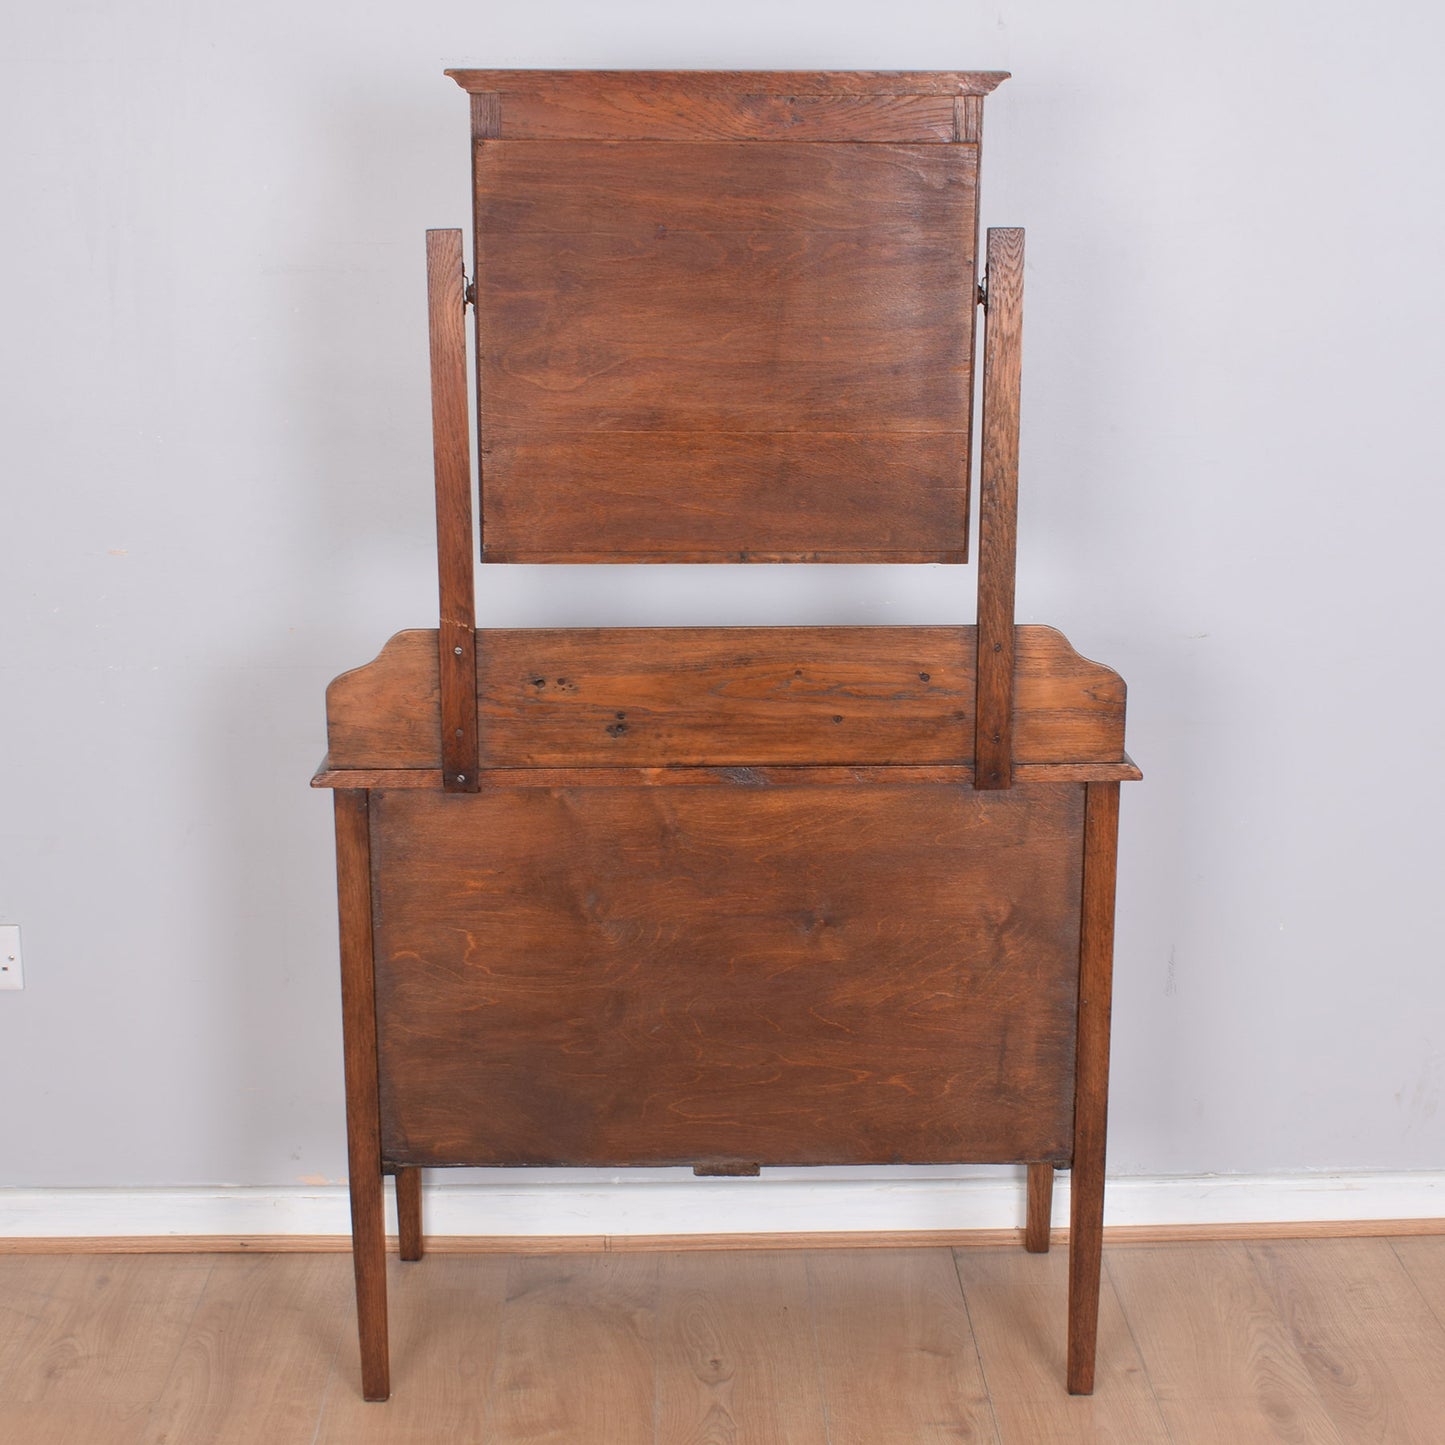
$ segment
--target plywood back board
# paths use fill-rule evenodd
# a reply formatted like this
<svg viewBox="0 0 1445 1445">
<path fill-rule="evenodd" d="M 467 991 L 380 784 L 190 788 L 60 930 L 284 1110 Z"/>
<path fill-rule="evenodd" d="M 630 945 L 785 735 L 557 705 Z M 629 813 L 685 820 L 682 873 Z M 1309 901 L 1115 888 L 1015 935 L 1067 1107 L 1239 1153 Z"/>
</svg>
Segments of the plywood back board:
<svg viewBox="0 0 1445 1445">
<path fill-rule="evenodd" d="M 1071 1146 L 1084 787 L 1058 784 L 984 795 L 964 786 L 507 788 L 465 797 L 425 791 L 372 792 L 370 808 L 383 1155 L 394 1164 L 794 1164 L 1066 1160 Z"/>
<path fill-rule="evenodd" d="M 840 77 L 775 77 L 548 77 L 509 81 L 471 72 L 475 106 L 475 217 L 484 561 L 965 561 L 975 302 L 979 80 L 905 77 L 844 93 Z"/>
</svg>

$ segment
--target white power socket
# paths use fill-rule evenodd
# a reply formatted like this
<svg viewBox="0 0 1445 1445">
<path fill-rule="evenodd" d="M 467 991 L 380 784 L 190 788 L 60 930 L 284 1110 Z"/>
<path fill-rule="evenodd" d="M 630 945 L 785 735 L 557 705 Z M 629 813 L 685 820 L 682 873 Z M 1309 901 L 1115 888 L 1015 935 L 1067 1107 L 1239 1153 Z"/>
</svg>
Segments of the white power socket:
<svg viewBox="0 0 1445 1445">
<path fill-rule="evenodd" d="M 23 968 L 21 955 L 20 926 L 16 924 L 0 924 L 0 990 L 20 990 L 24 988 Z"/>
</svg>

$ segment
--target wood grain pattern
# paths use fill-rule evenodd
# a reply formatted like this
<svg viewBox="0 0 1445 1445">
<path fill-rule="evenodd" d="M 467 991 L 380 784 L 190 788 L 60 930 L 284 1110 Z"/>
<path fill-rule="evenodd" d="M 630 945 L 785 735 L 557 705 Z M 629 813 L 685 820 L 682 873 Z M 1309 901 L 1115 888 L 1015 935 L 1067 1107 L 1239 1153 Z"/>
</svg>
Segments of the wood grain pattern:
<svg viewBox="0 0 1445 1445">
<path fill-rule="evenodd" d="M 349 789 L 334 794 L 338 888 L 344 1066 L 346 1090 L 349 1182 L 357 1313 L 361 1347 L 363 1386 L 367 1400 L 385 1400 L 389 1394 L 383 1190 L 378 1101 L 376 1010 L 374 981 L 370 829 L 368 793 Z"/>
<path fill-rule="evenodd" d="M 893 235 L 957 241 L 964 257 L 972 252 L 968 233 L 953 234 L 970 223 L 977 207 L 977 148 L 971 147 L 719 143 L 672 144 L 583 142 L 540 144 L 495 140 L 476 146 L 477 231 L 498 250 L 528 237 L 560 245 L 590 237 L 597 245 L 610 236 L 619 243 L 751 236 L 806 241 L 832 236 L 842 244 Z"/>
<path fill-rule="evenodd" d="M 400 768 L 438 769 L 441 763 L 438 658 L 438 633 L 436 629 L 409 629 L 390 638 L 374 660 L 336 676 L 326 688 L 328 745 L 327 768 Z"/>
<path fill-rule="evenodd" d="M 564 247 L 550 237 L 510 236 L 503 247 L 486 243 L 479 263 L 484 347 L 481 363 L 485 436 L 496 430 L 540 433 L 602 430 L 644 456 L 651 433 L 689 433 L 700 448 L 717 432 L 732 432 L 734 448 L 749 434 L 812 433 L 962 432 L 968 372 L 966 294 L 972 263 L 949 239 L 917 241 L 886 231 L 834 239 L 817 235 L 707 234 L 670 229 L 658 238 L 569 237 Z M 874 477 L 885 507 L 887 474 Z"/>
<path fill-rule="evenodd" d="M 112 1258 L 0 1259 L 0 1438 L 15 1445 L 226 1445 L 514 1445 L 551 1425 L 553 1439 L 653 1442 L 782 1440 L 812 1445 L 830 1425 L 833 1439 L 912 1443 L 936 1429 L 948 1441 L 998 1438 L 1005 1445 L 1126 1445 L 1340 1440 L 1405 1445 L 1438 1438 L 1445 1337 L 1422 1303 L 1445 1265 L 1445 1240 L 1398 1239 L 1394 1264 L 1373 1240 L 1306 1241 L 1268 1248 L 1182 1244 L 1110 1251 L 1120 1290 L 1106 1276 L 1101 1301 L 1099 1378 L 1093 1397 L 1070 1397 L 1059 1391 L 1066 1259 L 1023 1255 L 1012 1238 L 953 1252 L 958 1279 L 951 1288 L 940 1248 L 871 1250 L 873 1270 L 849 1250 L 716 1252 L 689 1259 L 653 1254 L 654 1273 L 567 1272 L 556 1259 L 519 1278 L 506 1257 L 469 1257 L 393 1271 L 398 1394 L 384 1409 L 358 1400 L 356 1351 L 345 1325 L 346 1261 L 335 1256 L 151 1258 L 118 1275 Z M 196 1271 L 219 1266 L 189 1318 L 171 1371 L 144 1369 L 152 1394 L 125 1367 L 176 1343 L 170 1326 L 195 1298 Z M 5 1322 L 18 1316 L 53 1346 L 7 1357 Z M 515 1311 L 502 1370 L 495 1370 L 506 1312 Z M 569 1368 L 568 1347 L 583 1344 L 581 1375 Z M 93 1322 L 78 1305 L 93 1296 L 104 1302 Z M 686 1433 L 705 1408 L 713 1433 Z M 1153 1385 L 1167 1403 L 1172 1432 L 1162 1423 Z"/>
<path fill-rule="evenodd" d="M 472 132 L 474 140 L 497 138 L 500 133 L 502 96 L 495 92 L 473 91 L 470 97 Z"/>
<path fill-rule="evenodd" d="M 1045 1253 L 1049 1250 L 1051 1229 L 1054 1171 L 1053 1165 L 1031 1163 L 1027 1166 L 1025 1248 L 1029 1253 Z"/>
<path fill-rule="evenodd" d="M 395 1171 L 394 1178 L 398 1224 L 398 1251 L 400 1259 L 414 1263 L 422 1258 L 423 1250 L 421 1170 L 416 1168 L 400 1168 Z"/>
<path fill-rule="evenodd" d="M 0 1362 L 3 1366 L 3 1397 L 6 1403 L 54 1407 L 113 1406 L 125 1417 L 136 1413 L 159 1393 L 171 1370 L 212 1268 L 208 1257 L 190 1257 L 161 1278 L 139 1257 L 118 1257 L 99 1264 L 77 1258 L 34 1267 L 16 1279 L 17 1294 L 10 1308 L 21 1307 L 0 1328 Z"/>
<path fill-rule="evenodd" d="M 9 1376 L 18 1353 L 26 1340 L 38 1327 L 58 1292 L 67 1261 L 48 1252 L 38 1253 L 39 1257 L 20 1257 L 6 1260 L 0 1267 L 0 1375 Z"/>
<path fill-rule="evenodd" d="M 310 1445 L 315 1436 L 323 1395 L 346 1328 L 346 1261 L 330 1256 L 216 1257 L 174 1365 L 157 1395 L 142 1439 L 146 1445 L 175 1445 L 192 1441 L 215 1445 L 255 1445 L 259 1440 L 282 1445 Z"/>
<path fill-rule="evenodd" d="M 1445 1328 L 1445 1241 L 1445 1219 L 1429 1222 L 1438 1237 L 1424 1237 L 1429 1230 L 1402 1230 L 1401 1234 L 1418 1236 L 1397 1238 L 1392 1246 L 1396 1256 L 1409 1273 L 1441 1326 Z"/>
<path fill-rule="evenodd" d="M 659 1260 L 656 1348 L 655 1439 L 689 1445 L 745 1440 L 755 1445 L 829 1445 L 810 1304 L 808 1262 L 804 1253 L 749 1252 L 732 1255 L 725 1271 L 702 1254 L 669 1254 Z"/>
<path fill-rule="evenodd" d="M 953 102 L 954 110 L 954 136 L 957 141 L 978 144 L 982 141 L 982 127 L 983 97 L 980 95 L 956 96 Z"/>
<path fill-rule="evenodd" d="M 874 1163 L 1067 1158 L 1070 1149 L 1083 787 L 1063 785 L 989 797 L 954 787 L 498 790 L 463 799 L 422 791 L 371 795 L 384 1153 L 390 1161 L 434 1164 Z"/>
<path fill-rule="evenodd" d="M 488 1430 L 486 1416 L 500 1336 L 509 1260 L 499 1254 L 450 1258 L 440 1267 L 394 1268 L 390 1288 L 396 1393 L 383 1409 L 361 1398 L 357 1348 L 348 1330 L 337 1355 L 315 1438 L 308 1436 L 298 1445 L 356 1445 L 373 1440 L 388 1445 L 502 1445 L 502 1438 Z"/>
<path fill-rule="evenodd" d="M 954 560 L 965 553 L 976 151 L 965 145 L 498 141 L 477 146 L 477 257 L 486 561 L 809 559 Z M 897 518 L 869 533 L 868 518 Z"/>
<path fill-rule="evenodd" d="M 949 237 L 919 240 L 889 230 L 835 237 L 820 234 L 702 233 L 669 228 L 665 235 L 636 240 L 609 236 L 508 236 L 503 246 L 486 243 L 480 260 L 485 431 L 630 433 L 639 452 L 652 432 L 691 434 L 700 448 L 717 432 L 778 434 L 787 432 L 864 434 L 963 431 L 971 260 Z M 880 506 L 887 506 L 886 473 L 876 477 Z M 883 455 L 876 444 L 865 460 Z"/>
<path fill-rule="evenodd" d="M 702 766 L 543 768 L 483 769 L 479 775 L 481 788 L 653 787 L 724 786 L 831 786 L 841 783 L 942 784 L 972 787 L 974 770 L 968 765 L 855 765 L 802 766 Z M 1014 772 L 1020 782 L 1037 783 L 1138 781 L 1143 774 L 1127 757 L 1115 763 L 1020 764 Z M 333 770 L 323 765 L 309 782 L 312 788 L 426 789 L 435 787 L 435 778 L 417 769 L 359 769 Z"/>
<path fill-rule="evenodd" d="M 958 1441 L 999 1441 L 952 1255 L 946 1250 L 905 1251 L 832 1252 L 808 1257 L 813 1309 L 831 1445 L 952 1445 Z"/>
<path fill-rule="evenodd" d="M 363 1394 L 385 1399 L 388 1368 L 380 1171 L 397 1169 L 402 1254 L 420 1254 L 418 1166 L 688 1164 L 705 1173 L 755 1174 L 762 1164 L 1030 1161 L 1030 1248 L 1048 1245 L 1043 1180 L 1074 1163 L 1068 1387 L 1092 1389 L 1099 1284 L 1116 778 L 1135 772 L 1122 754 L 1123 685 L 1058 644 L 1014 629 L 1012 604 L 1022 232 L 992 232 L 978 629 L 655 629 L 474 633 L 458 235 L 429 235 L 441 616 L 429 672 L 408 641 L 328 698 L 337 811 L 350 1159 Z M 956 560 L 966 555 L 981 101 L 1000 75 L 577 74 L 458 73 L 472 97 L 483 560 Z M 652 1308 L 644 1270 L 561 1266 L 584 1308 L 551 1328 L 620 1407 L 603 1409 L 603 1438 L 638 1438 Z M 491 1433 L 528 1440 L 580 1438 L 578 1414 L 540 1391 L 516 1347 L 549 1318 L 552 1275 L 532 1263 L 504 1309 Z M 692 1372 L 707 1396 L 674 1430 L 737 1434 L 720 1354 L 708 1351 Z M 979 1428 L 925 1379 L 909 1440 Z M 444 789 L 377 786 L 396 771 L 415 779 L 414 748 L 438 756 Z M 833 1438 L 882 1439 L 872 1401 L 851 1403 Z M 1006 791 L 1017 766 L 1088 778 Z M 688 768 L 698 786 L 658 786 Z"/>
<path fill-rule="evenodd" d="M 0 1440 L 31 1445 L 139 1445 L 152 1439 L 147 1433 L 149 1423 L 147 1413 L 119 1405 L 69 1402 L 17 1404 L 0 1397 Z"/>
<path fill-rule="evenodd" d="M 729 765 L 962 765 L 971 761 L 975 628 L 873 628 L 492 629 L 478 632 L 483 767 Z M 415 629 L 395 636 L 374 662 L 337 677 L 327 690 L 329 769 L 336 771 L 438 768 L 436 633 Z M 1017 629 L 1013 733 L 1015 764 L 1122 762 L 1126 688 L 1116 673 L 1079 655 L 1055 629 L 1025 625 Z"/>
<path fill-rule="evenodd" d="M 477 763 L 475 622 L 470 449 L 462 233 L 458 230 L 435 230 L 427 232 L 427 264 L 440 626 L 438 635 L 442 784 L 447 791 L 476 791 Z"/>
<path fill-rule="evenodd" d="M 1014 616 L 1024 232 L 1014 229 L 990 229 L 987 239 L 988 274 L 983 377 L 983 421 L 980 473 L 977 700 L 975 758 L 980 788 L 1008 788 L 1011 784 L 1015 636 Z"/>
<path fill-rule="evenodd" d="M 682 91 L 656 88 L 650 90 L 578 91 L 507 95 L 501 111 L 500 135 L 507 139 L 557 140 L 564 139 L 678 141 L 714 139 L 764 141 L 941 143 L 955 141 L 954 98 L 946 95 L 783 95 L 765 92 L 697 96 Z"/>
<path fill-rule="evenodd" d="M 929 629 L 782 628 L 778 629 L 692 629 L 562 630 L 489 636 L 484 643 L 478 699 L 487 741 L 483 762 L 493 766 L 628 766 L 665 760 L 672 764 L 892 764 L 963 760 L 967 755 L 971 683 L 963 651 L 947 634 Z"/>
<path fill-rule="evenodd" d="M 1004 1445 L 1172 1445 L 1116 1294 L 1106 1277 L 1101 1294 L 1099 1367 L 1095 1390 L 1091 1396 L 1070 1396 L 1058 1388 L 1065 1364 L 1064 1331 L 1058 1326 L 1068 1289 L 1068 1263 L 1062 1251 L 1046 1257 L 1020 1256 L 1009 1250 L 958 1248 L 954 1255 L 989 1395 Z"/>
<path fill-rule="evenodd" d="M 621 1445 L 654 1445 L 656 1314 L 659 1259 L 647 1254 L 514 1259 L 508 1274 L 506 1298 L 486 1417 L 486 1438 L 521 1445 L 570 1445 L 593 1440 Z"/>
<path fill-rule="evenodd" d="M 453 68 L 444 72 L 465 90 L 503 95 L 541 95 L 573 98 L 594 95 L 684 94 L 694 100 L 739 95 L 987 95 L 1010 75 L 1004 71 L 763 71 L 533 70 Z"/>
<path fill-rule="evenodd" d="M 1110 1249 L 1109 1270 L 1174 1445 L 1217 1445 L 1222 1440 L 1244 1445 L 1354 1445 L 1353 1438 L 1340 1434 L 1252 1261 L 1246 1244 L 1224 1244 Z"/>
<path fill-rule="evenodd" d="M 1075 1108 L 1070 1199 L 1068 1388 L 1071 1394 L 1090 1394 L 1094 1381 L 1102 1247 L 1119 792 L 1119 783 L 1086 784 L 1078 993 Z"/>
<path fill-rule="evenodd" d="M 484 446 L 487 521 L 485 556 L 488 562 L 616 563 L 621 562 L 965 562 L 968 506 L 966 432 L 893 434 L 717 433 L 702 446 L 694 433 L 649 432 L 645 447 L 631 433 L 587 432 L 515 433 L 493 427 Z M 889 477 L 887 506 L 880 506 L 879 477 Z M 593 522 L 585 534 L 575 520 L 584 512 Z M 818 517 L 826 517 L 826 545 L 820 545 Z"/>
<path fill-rule="evenodd" d="M 1439 1440 L 1445 1411 L 1445 1332 L 1387 1240 L 1260 1243 L 1249 1247 L 1249 1255 L 1336 1426 L 1345 1440 L 1367 1445 L 1431 1445 Z"/>
</svg>

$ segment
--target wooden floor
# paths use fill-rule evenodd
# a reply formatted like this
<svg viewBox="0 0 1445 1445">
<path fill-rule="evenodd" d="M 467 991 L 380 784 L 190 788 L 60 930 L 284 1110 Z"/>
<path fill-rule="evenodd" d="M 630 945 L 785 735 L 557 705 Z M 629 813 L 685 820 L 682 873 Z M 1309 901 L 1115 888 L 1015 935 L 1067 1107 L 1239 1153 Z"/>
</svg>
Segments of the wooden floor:
<svg viewBox="0 0 1445 1445">
<path fill-rule="evenodd" d="M 417 1264 L 390 1263 L 394 1399 L 381 1406 L 360 1401 L 349 1260 L 344 1254 L 0 1256 L 0 1440 L 9 1445 L 369 1445 L 470 1445 L 474 1442 L 563 1442 L 567 1445 L 911 1445 L 1183 1442 L 1440 1445 L 1445 1433 L 1445 1237 L 1106 1246 L 1097 1394 L 1072 1400 L 1062 1388 L 1066 1252 L 1033 1257 L 1014 1247 L 568 1254 L 555 1256 L 433 1255 Z"/>
</svg>

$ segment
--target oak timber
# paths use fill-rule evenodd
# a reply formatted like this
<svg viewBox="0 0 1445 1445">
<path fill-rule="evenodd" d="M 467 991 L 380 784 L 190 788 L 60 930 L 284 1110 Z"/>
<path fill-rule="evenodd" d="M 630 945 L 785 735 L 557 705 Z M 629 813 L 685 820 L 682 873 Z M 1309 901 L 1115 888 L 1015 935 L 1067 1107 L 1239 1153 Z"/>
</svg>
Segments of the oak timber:
<svg viewBox="0 0 1445 1445">
<path fill-rule="evenodd" d="M 974 322 L 972 235 L 977 207 L 975 146 L 718 142 L 480 141 L 475 152 L 484 561 L 963 561 L 966 554 L 969 413 Z"/>
<path fill-rule="evenodd" d="M 961 764 L 972 762 L 976 629 L 968 627 L 865 627 L 549 629 L 484 629 L 477 634 L 482 768 L 689 764 L 718 766 Z M 327 692 L 329 770 L 435 769 L 440 766 L 436 631 L 421 629 L 396 634 L 375 661 L 337 677 Z M 1081 657 L 1052 627 L 1017 628 L 1013 724 L 1015 764 L 1123 762 L 1125 685 L 1115 672 Z"/>
<path fill-rule="evenodd" d="M 448 791 L 475 791 L 477 767 L 475 619 L 467 370 L 462 232 L 438 229 L 427 233 L 427 257 L 433 416 L 435 495 L 438 535 L 440 727 L 443 787 Z"/>
<path fill-rule="evenodd" d="M 496 789 L 462 801 L 420 790 L 371 793 L 378 1034 L 383 1157 L 396 1164 L 920 1163 L 1070 1158 L 1083 785 L 1040 786 L 1004 798 L 943 785 L 803 787 Z"/>
<path fill-rule="evenodd" d="M 976 787 L 1008 788 L 1012 783 L 1014 655 L 1016 632 L 1014 620 L 1024 232 L 1014 229 L 993 229 L 988 232 L 979 518 L 980 552 L 977 603 L 977 699 L 975 760 L 978 771 Z"/>
<path fill-rule="evenodd" d="M 1028 1162 L 1030 1249 L 1046 1248 L 1051 1167 L 1073 1165 L 1068 1386 L 1091 1389 L 1099 1286 L 1113 831 L 1101 821 L 1135 768 L 1123 751 L 1123 684 L 1047 630 L 1013 626 L 1021 232 L 992 232 L 978 628 L 570 629 L 473 633 L 457 233 L 433 233 L 431 291 L 442 630 L 398 637 L 372 666 L 338 680 L 327 699 L 331 752 L 316 783 L 336 787 L 361 1392 L 385 1398 L 387 1359 L 380 1172 L 396 1173 L 402 1254 L 421 1252 L 420 1168 L 472 1164 L 690 1164 L 697 1173 L 748 1176 L 769 1163 Z M 471 99 L 482 559 L 491 562 L 959 562 L 967 559 L 981 104 L 999 73 L 457 72 Z M 635 1253 L 607 1268 L 520 1262 L 495 1342 L 497 1380 L 487 1425 L 518 1439 L 572 1439 L 598 1425 L 550 1384 L 561 1364 L 626 1396 L 601 1416 L 607 1439 L 644 1438 L 645 1350 L 655 1323 L 655 1272 Z M 843 1355 L 894 1311 L 889 1337 L 915 1338 L 907 1290 L 864 1319 L 836 1310 L 818 1327 Z M 906 1433 L 988 1434 L 987 1412 L 922 1402 Z M 846 1377 L 837 1388 L 842 1434 L 887 1435 L 886 1415 Z M 739 1419 L 712 1354 L 692 1354 L 710 1429 Z"/>
<path fill-rule="evenodd" d="M 385 1259 L 378 1091 L 370 841 L 369 794 L 353 789 L 334 793 L 340 939 L 344 1061 L 347 1107 L 347 1135 L 355 1281 L 366 1399 L 383 1400 L 389 1395 Z"/>
</svg>

